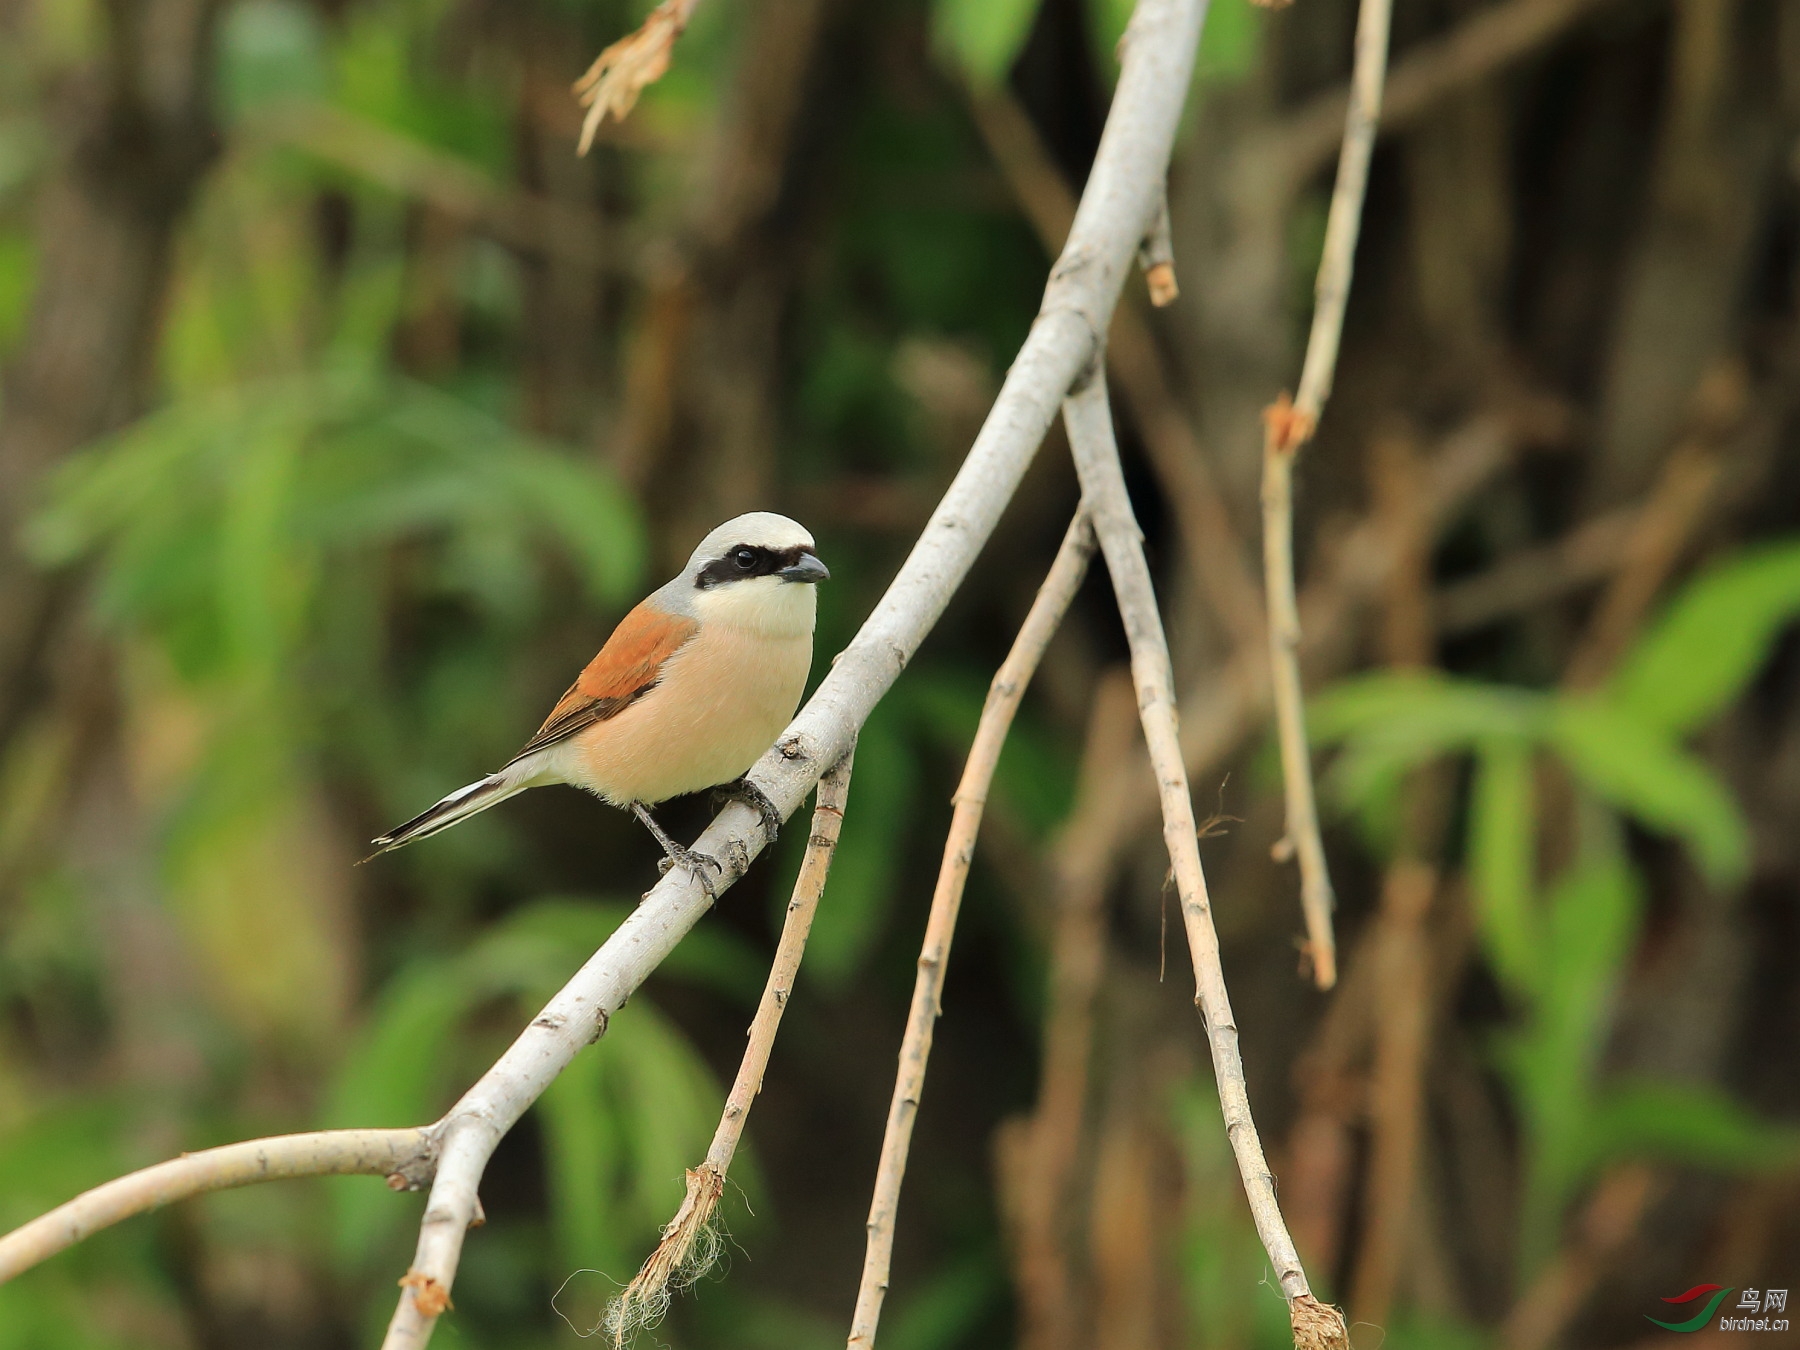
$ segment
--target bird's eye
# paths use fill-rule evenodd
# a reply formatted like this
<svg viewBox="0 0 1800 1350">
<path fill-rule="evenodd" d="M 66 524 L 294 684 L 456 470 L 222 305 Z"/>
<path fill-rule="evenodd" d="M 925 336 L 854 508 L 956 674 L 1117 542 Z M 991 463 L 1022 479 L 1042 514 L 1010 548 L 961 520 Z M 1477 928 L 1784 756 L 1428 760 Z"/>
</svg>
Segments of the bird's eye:
<svg viewBox="0 0 1800 1350">
<path fill-rule="evenodd" d="M 733 560 L 739 569 L 747 571 L 755 566 L 757 559 L 756 553 L 750 548 L 744 547 L 736 550 L 733 555 Z"/>
</svg>

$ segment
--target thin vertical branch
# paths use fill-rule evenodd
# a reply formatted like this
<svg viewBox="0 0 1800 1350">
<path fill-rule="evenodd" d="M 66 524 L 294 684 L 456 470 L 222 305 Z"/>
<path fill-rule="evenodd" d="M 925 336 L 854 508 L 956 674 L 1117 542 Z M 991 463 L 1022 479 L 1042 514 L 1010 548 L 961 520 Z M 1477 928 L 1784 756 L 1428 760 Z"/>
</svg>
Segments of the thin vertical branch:
<svg viewBox="0 0 1800 1350">
<path fill-rule="evenodd" d="M 1361 0 L 1350 99 L 1316 287 L 1316 302 L 1297 398 L 1290 405 L 1285 396 L 1265 413 L 1262 498 L 1268 639 L 1286 798 L 1286 832 L 1276 856 L 1298 856 L 1311 962 L 1317 987 L 1330 988 L 1336 981 L 1336 957 L 1331 915 L 1334 901 L 1320 833 L 1305 730 L 1302 691 L 1297 654 L 1301 633 L 1295 594 L 1292 529 L 1292 472 L 1295 455 L 1315 431 L 1334 379 L 1386 69 L 1391 0 Z"/>
<path fill-rule="evenodd" d="M 686 1194 L 675 1216 L 664 1229 L 659 1244 L 608 1311 L 604 1325 L 615 1346 L 623 1346 L 635 1331 L 655 1325 L 667 1308 L 670 1288 L 690 1285 L 711 1267 L 719 1245 L 710 1224 L 755 1098 L 759 1093 L 777 1032 L 794 985 L 839 839 L 852 769 L 853 749 L 820 779 L 805 856 L 793 888 L 771 970 L 748 1032 L 748 1043 L 705 1160 L 686 1174 Z"/>
<path fill-rule="evenodd" d="M 1312 1297 L 1307 1278 L 1278 1206 L 1274 1182 L 1251 1113 L 1235 1021 L 1229 999 L 1198 846 L 1198 834 L 1178 732 L 1170 658 L 1139 529 L 1125 488 L 1103 377 L 1096 372 L 1087 385 L 1064 401 L 1064 418 L 1082 488 L 1106 560 L 1129 644 L 1142 724 L 1159 793 L 1164 829 L 1196 978 L 1196 1002 L 1204 1021 L 1227 1133 L 1259 1236 L 1289 1305 L 1295 1345 L 1303 1350 L 1325 1347 L 1346 1350 L 1349 1340 L 1341 1315 Z"/>
<path fill-rule="evenodd" d="M 1180 296 L 1174 263 L 1171 222 L 1165 189 L 1156 218 L 1140 249 L 1139 264 L 1145 274 L 1148 298 L 1153 306 L 1164 309 Z"/>
<path fill-rule="evenodd" d="M 888 1284 L 897 1206 L 941 1001 L 945 969 L 987 797 L 1002 749 L 1026 687 L 1087 572 L 1096 543 L 1086 513 L 1078 512 L 1005 660 L 992 681 L 959 786 L 920 955 L 868 1220 L 865 1259 L 848 1345 L 849 1350 L 872 1350 Z"/>
</svg>

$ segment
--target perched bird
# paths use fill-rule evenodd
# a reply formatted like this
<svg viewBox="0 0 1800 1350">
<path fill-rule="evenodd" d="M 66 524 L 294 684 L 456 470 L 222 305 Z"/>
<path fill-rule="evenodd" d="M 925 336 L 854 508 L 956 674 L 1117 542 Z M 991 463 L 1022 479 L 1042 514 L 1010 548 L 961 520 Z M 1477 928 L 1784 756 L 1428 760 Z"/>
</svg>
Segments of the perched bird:
<svg viewBox="0 0 1800 1350">
<path fill-rule="evenodd" d="M 377 855 L 436 833 L 529 788 L 558 782 L 577 786 L 633 813 L 653 833 L 672 865 L 685 866 L 711 891 L 705 868 L 718 862 L 675 844 L 649 813 L 650 804 L 717 786 L 757 807 L 771 839 L 781 819 L 767 798 L 743 777 L 792 718 L 810 670 L 818 583 L 830 576 L 808 531 L 778 513 L 754 512 L 728 521 L 706 536 L 679 575 L 649 596 L 627 615 L 521 751 L 499 771 L 450 794 L 418 816 L 372 842 Z"/>
</svg>

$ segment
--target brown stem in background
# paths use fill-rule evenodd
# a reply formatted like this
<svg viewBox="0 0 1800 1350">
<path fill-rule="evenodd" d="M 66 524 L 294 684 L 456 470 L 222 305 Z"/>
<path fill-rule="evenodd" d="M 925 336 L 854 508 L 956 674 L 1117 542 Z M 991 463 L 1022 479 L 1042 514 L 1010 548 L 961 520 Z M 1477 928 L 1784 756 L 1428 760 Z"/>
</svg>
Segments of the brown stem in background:
<svg viewBox="0 0 1800 1350">
<path fill-rule="evenodd" d="M 1581 19 L 1616 0 L 1508 0 L 1475 13 L 1443 35 L 1413 44 L 1392 66 L 1384 85 L 1382 130 L 1391 132 L 1416 123 L 1443 99 L 1553 42 Z M 1294 191 L 1329 161 L 1336 147 L 1353 94 L 1352 88 L 1341 87 L 1315 96 L 1253 143 L 1252 155 L 1277 161 Z"/>
<path fill-rule="evenodd" d="M 1262 596 L 1256 579 L 1246 563 L 1247 550 L 1217 481 L 1210 456 L 1199 440 L 1192 420 L 1173 392 L 1168 364 L 1141 310 L 1126 296 L 1115 311 L 1107 350 L 1108 370 L 1173 509 L 1184 550 L 1216 615 L 1236 647 L 1261 647 L 1264 631 Z M 1075 196 L 1022 106 L 1005 90 L 968 90 L 971 113 L 994 161 L 1048 253 L 1060 251 L 1074 216 Z M 1158 218 L 1167 217 L 1166 192 Z"/>
<path fill-rule="evenodd" d="M 1234 1016 L 1229 1000 L 1198 847 L 1198 834 L 1177 730 L 1172 672 L 1153 585 L 1119 462 L 1103 377 L 1097 375 L 1064 402 L 1064 419 L 1083 490 L 1108 567 L 1131 652 L 1141 720 L 1159 792 L 1164 829 L 1195 973 L 1196 1003 L 1203 1017 L 1226 1129 L 1257 1231 L 1291 1313 L 1295 1345 L 1302 1350 L 1349 1346 L 1342 1315 L 1315 1301 L 1279 1208 L 1274 1184 L 1251 1113 Z"/>
<path fill-rule="evenodd" d="M 791 895 L 770 973 L 748 1032 L 748 1043 L 704 1162 L 686 1173 L 686 1194 L 676 1214 L 663 1231 L 661 1240 L 627 1287 L 609 1307 L 603 1324 L 615 1346 L 621 1347 L 639 1330 L 656 1325 L 666 1310 L 672 1288 L 684 1287 L 705 1275 L 715 1260 L 719 1244 L 711 1223 L 754 1100 L 760 1092 L 774 1042 L 797 975 L 838 843 L 853 765 L 853 749 L 820 779 L 806 851 Z"/>
<path fill-rule="evenodd" d="M 913 994 L 867 1224 L 867 1248 L 848 1343 L 850 1350 L 872 1350 L 888 1284 L 899 1195 L 907 1163 L 913 1126 L 922 1093 L 950 950 L 987 797 L 1005 741 L 1026 688 L 1085 577 L 1096 544 L 1086 513 L 1077 513 L 1008 654 L 993 679 L 956 793 L 953 813 L 918 962 Z"/>
<path fill-rule="evenodd" d="M 677 228 L 660 237 L 652 253 L 642 326 L 632 340 L 622 407 L 607 450 L 628 481 L 639 485 L 660 537 L 674 541 L 700 537 L 718 521 L 776 501 L 775 449 L 780 435 L 776 395 L 784 354 L 783 334 L 808 242 L 806 214 L 821 181 L 822 157 L 795 151 L 829 115 L 830 82 L 820 78 L 831 23 L 848 9 L 840 0 L 770 0 L 743 31 L 730 83 L 718 102 L 700 171 L 700 185 Z"/>
<path fill-rule="evenodd" d="M 1485 571 L 1442 587 L 1434 602 L 1436 625 L 1442 633 L 1453 635 L 1468 632 L 1539 606 L 1610 578 L 1622 560 L 1638 520 L 1637 508 L 1621 508 L 1584 522 L 1552 542 L 1515 549 Z"/>
<path fill-rule="evenodd" d="M 1521 1297 L 1504 1322 L 1501 1343 L 1505 1350 L 1547 1350 L 1561 1341 L 1568 1325 L 1622 1250 L 1636 1234 L 1645 1212 L 1662 1188 L 1649 1168 L 1637 1164 L 1615 1170 L 1602 1179 L 1578 1220 L 1570 1239 Z"/>
<path fill-rule="evenodd" d="M 622 255 L 617 243 L 591 214 L 548 197 L 499 182 L 473 162 L 372 120 L 319 101 L 287 104 L 257 117 L 248 127 L 250 135 L 276 143 L 287 144 L 400 195 L 415 198 L 522 253 L 558 257 L 596 271 L 633 271 L 639 262 L 635 252 Z"/>
<path fill-rule="evenodd" d="M 1021 1345 L 1028 1350 L 1050 1350 L 1078 1343 L 1073 1272 L 1069 1258 L 1066 1227 L 1086 1114 L 1096 999 L 1107 962 L 1105 903 L 1121 788 L 1137 765 L 1133 753 L 1138 740 L 1135 700 L 1128 672 L 1114 669 L 1102 675 L 1094 690 L 1073 812 L 1052 853 L 1053 930 L 1050 938 L 1038 1103 L 1031 1118 L 1015 1123 L 1000 1140 L 1002 1187 L 1007 1203 L 1020 1301 Z"/>
<path fill-rule="evenodd" d="M 218 0 L 137 0 L 96 7 L 84 29 L 83 49 L 93 52 L 91 65 L 61 80 L 49 140 L 63 149 L 40 194 L 29 316 L 11 351 L 0 402 L 0 747 L 4 747 L 52 691 L 48 665 L 69 618 L 76 613 L 67 577 L 46 577 L 25 558 L 18 544 L 22 527 L 38 503 L 41 477 L 69 451 L 136 418 L 149 403 L 178 227 L 219 150 L 211 106 Z M 23 32 L 9 16 L 7 43 L 22 40 Z"/>
<path fill-rule="evenodd" d="M 1433 1008 L 1429 917 L 1441 883 L 1439 860 L 1450 815 L 1443 805 L 1451 789 L 1440 766 L 1428 766 L 1411 773 L 1403 789 L 1401 830 L 1382 885 L 1381 906 L 1366 957 L 1373 965 L 1373 1058 L 1367 1099 L 1371 1157 L 1367 1185 L 1367 1217 L 1351 1282 L 1351 1307 L 1357 1320 L 1387 1324 L 1409 1242 L 1413 1237 L 1427 1057 Z M 1392 668 L 1419 670 L 1435 664 L 1435 635 L 1431 627 L 1429 535 L 1423 509 L 1419 467 L 1411 438 L 1402 433 L 1379 436 L 1371 447 L 1370 465 L 1376 517 L 1396 543 L 1398 560 L 1389 577 L 1380 632 L 1383 656 Z"/>
<path fill-rule="evenodd" d="M 1695 394 L 1691 431 L 1670 454 L 1654 490 L 1638 512 L 1624 546 L 1621 566 L 1603 595 L 1564 676 L 1564 686 L 1578 691 L 1599 686 L 1626 650 L 1705 515 L 1723 468 L 1724 443 L 1743 420 L 1748 404 L 1748 383 L 1743 370 L 1733 363 L 1711 371 Z"/>
</svg>

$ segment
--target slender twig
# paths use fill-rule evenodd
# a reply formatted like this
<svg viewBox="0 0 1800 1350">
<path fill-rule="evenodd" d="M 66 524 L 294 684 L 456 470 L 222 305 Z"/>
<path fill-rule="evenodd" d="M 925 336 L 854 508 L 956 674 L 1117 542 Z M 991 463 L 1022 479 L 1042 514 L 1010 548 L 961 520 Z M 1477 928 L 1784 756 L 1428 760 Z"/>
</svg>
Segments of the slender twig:
<svg viewBox="0 0 1800 1350">
<path fill-rule="evenodd" d="M 872 1350 L 888 1284 L 897 1209 L 915 1119 L 922 1094 L 952 941 L 987 797 L 1004 743 L 1026 688 L 1086 574 L 1095 546 L 1092 529 L 1084 513 L 1077 513 L 1008 654 L 992 680 L 959 786 L 922 945 L 868 1220 L 865 1259 L 848 1342 L 849 1350 Z"/>
<path fill-rule="evenodd" d="M 1286 832 L 1276 856 L 1298 855 L 1310 958 L 1317 987 L 1330 988 L 1336 981 L 1336 956 L 1331 914 L 1334 901 L 1320 833 L 1305 730 L 1302 689 L 1297 653 L 1301 633 L 1295 593 L 1292 530 L 1292 467 L 1296 453 L 1315 431 L 1333 381 L 1350 287 L 1373 143 L 1380 113 L 1392 0 L 1361 0 L 1350 99 L 1315 291 L 1315 308 L 1297 395 L 1290 406 L 1285 398 L 1266 412 L 1263 463 L 1264 562 L 1270 660 L 1286 797 Z"/>
<path fill-rule="evenodd" d="M 787 731 L 749 775 L 785 818 L 840 757 L 943 611 L 989 537 L 1074 378 L 1094 360 L 1132 258 L 1153 217 L 1185 98 L 1204 10 L 1203 0 L 1141 0 L 1134 14 L 1114 100 L 1068 241 L 1046 287 L 1042 309 L 964 463 L 884 597 Z M 412 1264 L 384 1345 L 386 1350 L 419 1350 L 447 1304 L 483 1170 L 500 1139 L 576 1055 L 606 1029 L 607 1021 L 712 903 L 685 868 L 672 870 L 435 1129 L 442 1151 Z M 694 846 L 723 863 L 712 887 L 720 895 L 740 876 L 764 843 L 759 815 L 735 802 L 720 813 Z"/>
<path fill-rule="evenodd" d="M 1620 564 L 1637 523 L 1639 507 L 1622 507 L 1587 520 L 1551 542 L 1515 549 L 1484 571 L 1442 587 L 1434 599 L 1436 626 L 1447 635 L 1463 634 L 1555 600 L 1606 580 Z"/>
<path fill-rule="evenodd" d="M 1166 361 L 1141 310 L 1128 299 L 1116 311 L 1107 350 L 1109 375 L 1145 444 L 1151 464 L 1171 502 L 1184 549 L 1200 585 L 1226 632 L 1238 647 L 1264 646 L 1263 602 L 1256 579 L 1246 562 L 1247 549 L 1212 469 L 1212 461 L 1172 389 Z M 974 120 L 996 164 L 1047 252 L 1061 249 L 1075 212 L 1075 196 L 1023 108 L 1005 89 L 967 89 Z"/>
<path fill-rule="evenodd" d="M 1302 883 L 1302 904 L 1308 935 L 1306 949 L 1316 986 L 1327 990 L 1336 983 L 1336 953 L 1331 914 L 1335 903 L 1323 850 L 1304 719 L 1304 699 L 1298 656 L 1301 635 L 1292 556 L 1292 455 L 1280 450 L 1273 420 L 1265 441 L 1262 498 L 1270 682 L 1277 725 L 1285 795 L 1286 831 L 1274 850 L 1279 861 L 1298 856 Z"/>
<path fill-rule="evenodd" d="M 1171 221 L 1165 192 L 1152 228 L 1140 247 L 1139 264 L 1145 274 L 1148 299 L 1153 306 L 1163 309 L 1180 297 L 1174 262 Z"/>
<path fill-rule="evenodd" d="M 573 87 L 579 103 L 587 108 L 576 152 L 586 155 L 602 121 L 609 113 L 620 122 L 630 113 L 644 88 L 661 78 L 668 68 L 674 44 L 686 28 L 699 0 L 663 0 L 634 32 L 606 47 Z"/>
<path fill-rule="evenodd" d="M 1378 519 L 1363 519 L 1331 550 L 1319 577 L 1301 594 L 1302 659 L 1309 670 L 1337 671 L 1351 659 L 1361 607 L 1384 585 L 1402 552 Z M 1266 716 L 1272 699 L 1267 653 L 1259 642 L 1256 649 L 1241 649 L 1224 667 L 1205 670 L 1192 680 L 1182 699 L 1181 747 L 1189 776 L 1198 777 L 1223 762 Z M 1424 473 L 1424 509 L 1434 536 L 1508 459 L 1517 442 L 1514 430 L 1503 419 L 1483 415 L 1473 419 L 1447 437 Z M 1120 789 L 1087 813 L 1073 813 L 1057 846 L 1057 853 L 1079 854 L 1105 877 L 1157 812 L 1157 796 L 1140 765 Z"/>
<path fill-rule="evenodd" d="M 427 1130 L 402 1128 L 323 1131 L 254 1140 L 187 1154 L 102 1184 L 0 1238 L 0 1284 L 7 1281 L 49 1257 L 126 1218 L 205 1193 L 275 1180 L 326 1175 L 375 1175 L 387 1177 L 393 1189 L 417 1189 L 430 1179 L 435 1150 Z"/>
<path fill-rule="evenodd" d="M 1544 48 L 1584 18 L 1617 0 L 1508 0 L 1477 11 L 1440 36 L 1416 42 L 1394 63 L 1385 83 L 1382 131 L 1389 132 L 1418 123 L 1443 99 Z M 1353 93 L 1349 87 L 1340 87 L 1317 95 L 1253 141 L 1248 153 L 1259 161 L 1276 164 L 1292 189 L 1304 185 L 1340 145 L 1340 133 Z"/>
<path fill-rule="evenodd" d="M 1723 469 L 1727 441 L 1748 412 L 1749 392 L 1745 375 L 1733 362 L 1712 370 L 1700 383 L 1689 415 L 1690 431 L 1671 452 L 1656 483 L 1634 521 L 1618 570 L 1600 599 L 1563 677 L 1566 688 L 1589 689 L 1599 685 L 1624 653 L 1706 513 Z"/>
<path fill-rule="evenodd" d="M 768 979 L 748 1032 L 748 1043 L 705 1160 L 686 1174 L 686 1193 L 676 1215 L 664 1229 L 660 1243 L 608 1311 L 605 1324 L 615 1346 L 623 1346 L 635 1331 L 657 1324 L 667 1307 L 670 1288 L 689 1285 L 709 1270 L 718 1249 L 711 1221 L 755 1098 L 760 1090 L 778 1029 L 792 991 L 839 838 L 852 768 L 853 751 L 820 779 L 805 856 L 794 885 Z"/>
<path fill-rule="evenodd" d="M 1064 419 L 1082 488 L 1107 565 L 1129 645 L 1143 729 L 1157 785 L 1169 853 L 1196 979 L 1196 1004 L 1202 1014 L 1227 1131 L 1254 1222 L 1278 1284 L 1289 1303 L 1296 1347 L 1346 1347 L 1349 1340 L 1340 1314 L 1315 1300 L 1277 1203 L 1274 1183 L 1251 1113 L 1234 1016 L 1230 1004 L 1198 846 L 1197 828 L 1179 740 L 1170 658 L 1140 532 L 1126 492 L 1103 377 L 1096 373 L 1087 386 L 1064 402 Z"/>
</svg>

